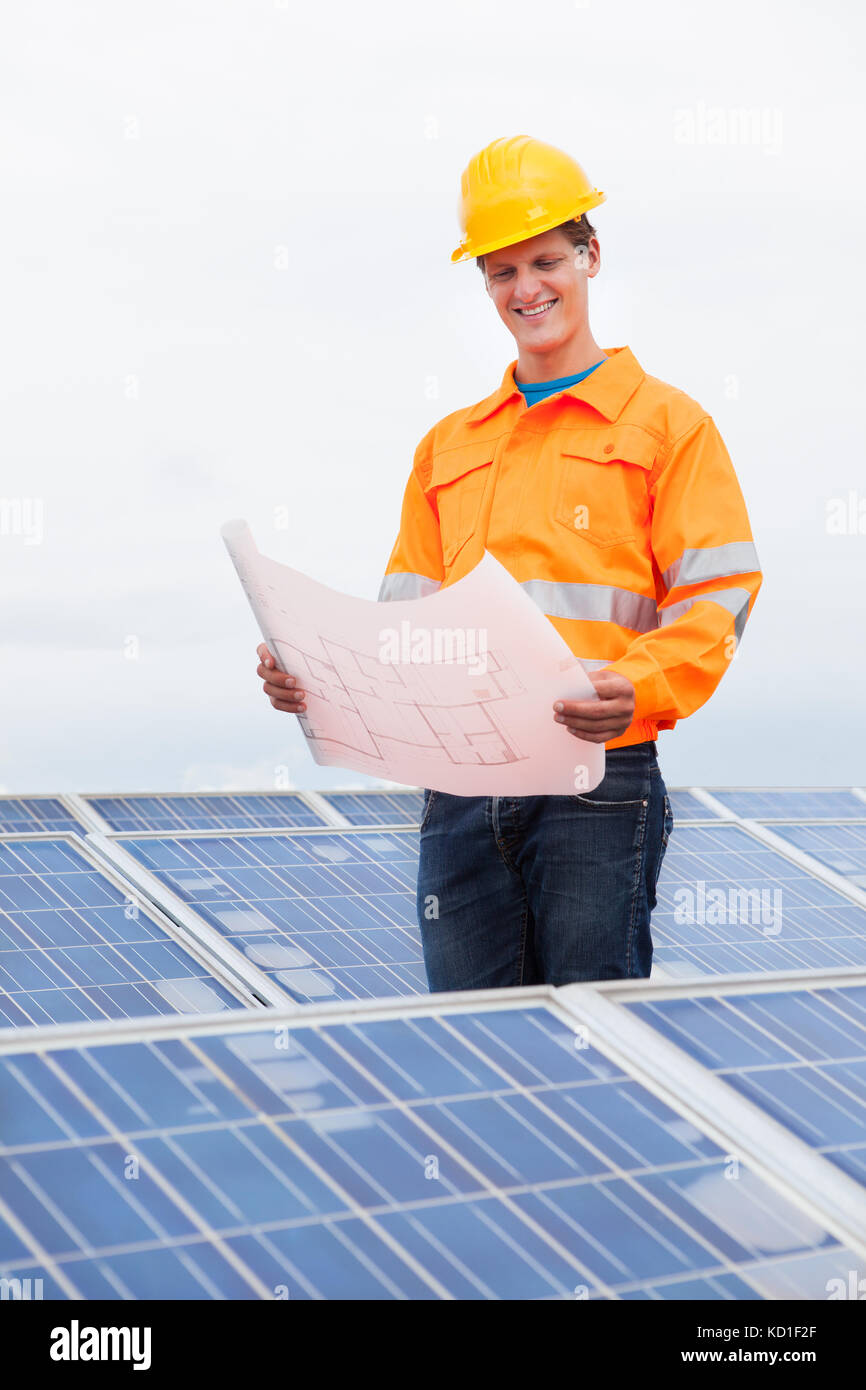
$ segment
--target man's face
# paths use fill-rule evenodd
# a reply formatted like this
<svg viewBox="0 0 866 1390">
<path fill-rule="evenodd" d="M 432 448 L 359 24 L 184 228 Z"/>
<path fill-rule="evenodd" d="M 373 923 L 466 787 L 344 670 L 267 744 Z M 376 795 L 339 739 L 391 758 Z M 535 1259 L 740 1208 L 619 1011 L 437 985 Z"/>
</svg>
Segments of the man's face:
<svg viewBox="0 0 866 1390">
<path fill-rule="evenodd" d="M 555 229 L 487 254 L 484 265 L 487 290 L 501 318 L 517 342 L 519 348 L 531 353 L 544 353 L 560 347 L 587 326 L 587 281 L 600 269 L 600 250 L 597 237 L 592 237 L 587 247 L 574 248 L 561 230 Z M 528 312 L 548 305 L 539 313 Z"/>
</svg>

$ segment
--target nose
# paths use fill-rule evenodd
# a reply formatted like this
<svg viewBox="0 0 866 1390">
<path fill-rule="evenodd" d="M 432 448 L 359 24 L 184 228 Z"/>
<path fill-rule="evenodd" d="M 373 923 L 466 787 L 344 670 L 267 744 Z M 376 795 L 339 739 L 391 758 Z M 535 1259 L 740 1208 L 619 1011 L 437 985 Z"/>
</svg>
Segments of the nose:
<svg viewBox="0 0 866 1390">
<path fill-rule="evenodd" d="M 541 278 L 537 272 L 530 267 L 518 268 L 516 272 L 517 278 L 513 286 L 513 298 L 516 305 L 523 306 L 531 304 L 538 298 L 541 287 Z"/>
</svg>

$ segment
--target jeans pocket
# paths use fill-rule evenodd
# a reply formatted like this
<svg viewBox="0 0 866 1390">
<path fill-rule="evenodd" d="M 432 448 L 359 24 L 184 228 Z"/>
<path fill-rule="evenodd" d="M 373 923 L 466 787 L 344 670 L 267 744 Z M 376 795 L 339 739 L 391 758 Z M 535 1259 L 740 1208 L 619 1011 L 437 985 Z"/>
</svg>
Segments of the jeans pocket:
<svg viewBox="0 0 866 1390">
<path fill-rule="evenodd" d="M 651 789 L 650 773 L 646 759 L 638 755 L 632 755 L 626 750 L 625 758 L 616 758 L 612 755 L 607 755 L 604 776 L 597 786 L 586 793 L 576 793 L 569 796 L 570 800 L 597 811 L 635 808 L 647 804 Z"/>
<path fill-rule="evenodd" d="M 615 799 L 608 797 L 604 799 L 597 799 L 581 794 L 572 794 L 569 799 L 597 810 L 607 809 L 614 810 L 629 807 L 635 807 L 646 804 L 646 798 L 642 797 L 623 799 Z"/>
</svg>

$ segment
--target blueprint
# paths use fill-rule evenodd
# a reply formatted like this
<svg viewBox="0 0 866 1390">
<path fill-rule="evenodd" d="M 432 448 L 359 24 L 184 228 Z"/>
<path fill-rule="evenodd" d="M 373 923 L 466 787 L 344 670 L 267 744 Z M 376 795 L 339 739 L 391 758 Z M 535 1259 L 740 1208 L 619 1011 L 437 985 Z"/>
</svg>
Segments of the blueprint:
<svg viewBox="0 0 866 1390">
<path fill-rule="evenodd" d="M 293 675 L 306 694 L 307 711 L 297 717 L 315 763 L 352 769 L 390 781 L 460 795 L 570 795 L 591 791 L 604 777 L 604 746 L 578 739 L 553 718 L 556 699 L 596 699 L 595 691 L 580 662 L 535 603 L 489 550 L 466 577 L 421 599 L 378 602 L 346 595 L 259 553 L 245 521 L 231 521 L 221 531 L 261 633 L 282 672 Z"/>
</svg>

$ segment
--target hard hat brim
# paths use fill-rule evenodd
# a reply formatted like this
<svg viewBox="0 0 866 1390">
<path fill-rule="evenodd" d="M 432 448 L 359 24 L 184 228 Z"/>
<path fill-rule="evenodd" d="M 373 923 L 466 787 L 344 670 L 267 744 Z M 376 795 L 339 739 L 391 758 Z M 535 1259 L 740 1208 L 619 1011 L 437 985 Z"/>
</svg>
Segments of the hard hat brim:
<svg viewBox="0 0 866 1390">
<path fill-rule="evenodd" d="M 510 234 L 477 247 L 462 243 L 451 254 L 450 259 L 451 263 L 457 263 L 482 256 L 510 245 L 514 245 L 562 225 L 565 221 L 576 220 L 583 214 L 595 208 L 606 200 L 606 194 L 597 189 L 592 196 L 581 200 L 574 212 L 565 217 L 557 216 L 520 235 Z"/>
</svg>

